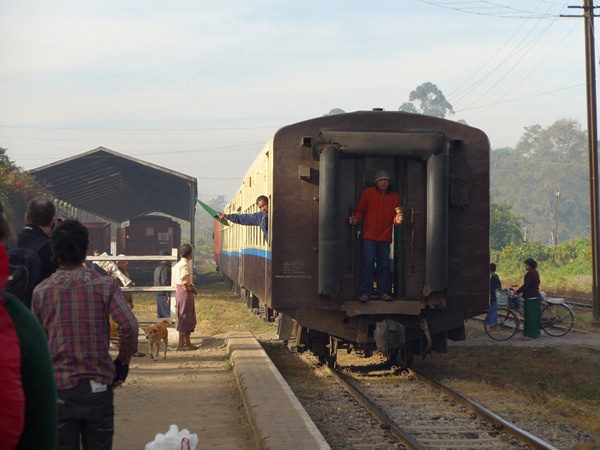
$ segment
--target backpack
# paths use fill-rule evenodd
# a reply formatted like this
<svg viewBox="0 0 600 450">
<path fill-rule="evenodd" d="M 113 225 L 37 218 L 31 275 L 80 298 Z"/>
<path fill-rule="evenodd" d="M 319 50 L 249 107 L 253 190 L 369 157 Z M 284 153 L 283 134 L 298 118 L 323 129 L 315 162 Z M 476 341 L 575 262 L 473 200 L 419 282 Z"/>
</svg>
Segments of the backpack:
<svg viewBox="0 0 600 450">
<path fill-rule="evenodd" d="M 18 247 L 12 248 L 7 251 L 9 262 L 9 277 L 3 291 L 7 291 L 15 296 L 25 304 L 29 308 L 31 308 L 33 290 L 42 280 L 42 262 L 39 253 L 44 247 L 49 244 L 49 239 L 40 237 L 31 248 L 23 247 Z"/>
</svg>

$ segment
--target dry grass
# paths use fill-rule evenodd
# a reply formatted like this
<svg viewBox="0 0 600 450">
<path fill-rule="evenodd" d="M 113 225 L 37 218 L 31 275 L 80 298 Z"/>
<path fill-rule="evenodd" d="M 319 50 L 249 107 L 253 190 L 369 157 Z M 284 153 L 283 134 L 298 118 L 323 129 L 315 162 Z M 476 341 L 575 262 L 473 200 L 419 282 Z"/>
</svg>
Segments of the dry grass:
<svg viewBox="0 0 600 450">
<path fill-rule="evenodd" d="M 197 323 L 196 331 L 203 335 L 214 335 L 221 334 L 231 331 L 248 331 L 258 334 L 276 330 L 274 324 L 265 322 L 249 311 L 245 304 L 240 301 L 238 296 L 233 293 L 220 279 L 212 266 L 201 266 L 202 273 L 197 287 L 199 292 L 195 299 Z M 157 318 L 156 297 L 154 293 L 135 293 L 134 298 L 134 313 L 138 319 L 151 318 Z"/>
<path fill-rule="evenodd" d="M 536 348 L 530 347 L 495 346 L 470 346 L 466 347 L 452 347 L 447 354 L 437 354 L 415 364 L 415 368 L 423 372 L 471 398 L 476 399 L 485 406 L 493 402 L 495 411 L 516 420 L 528 417 L 541 417 L 578 428 L 600 438 L 600 354 L 595 350 L 574 346 Z"/>
<path fill-rule="evenodd" d="M 428 356 L 424 362 L 415 361 L 415 368 L 427 374 L 471 398 L 475 399 L 485 406 L 493 402 L 495 411 L 509 418 L 517 419 L 529 416 L 540 416 L 584 430 L 600 439 L 600 354 L 589 349 L 571 346 L 547 348 L 499 346 L 476 346 L 472 347 L 452 347 L 447 354 L 436 354 Z M 231 330 L 247 330 L 258 334 L 275 330 L 274 324 L 266 323 L 249 311 L 218 277 L 213 268 L 207 265 L 199 283 L 199 294 L 196 298 L 196 309 L 198 322 L 197 331 L 204 335 L 221 334 Z M 156 318 L 156 305 L 155 294 L 140 294 L 134 295 L 135 311 L 137 318 Z M 467 324 L 467 330 L 471 338 L 485 335 L 484 328 L 470 320 Z"/>
</svg>

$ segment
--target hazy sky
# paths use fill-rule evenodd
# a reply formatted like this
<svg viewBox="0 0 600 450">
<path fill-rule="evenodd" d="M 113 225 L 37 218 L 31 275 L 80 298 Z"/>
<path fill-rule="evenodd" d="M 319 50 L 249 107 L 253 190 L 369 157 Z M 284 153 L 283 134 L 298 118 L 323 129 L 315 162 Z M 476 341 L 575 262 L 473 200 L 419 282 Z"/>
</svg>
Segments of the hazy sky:
<svg viewBox="0 0 600 450">
<path fill-rule="evenodd" d="M 525 127 L 537 123 L 547 126 L 562 118 L 578 119 L 586 129 L 585 73 L 583 19 L 557 17 L 560 13 L 580 14 L 581 10 L 565 8 L 578 1 L 491 0 L 299 1 L 256 0 L 82 1 L 0 0 L 0 147 L 7 148 L 9 157 L 26 170 L 38 167 L 102 146 L 198 178 L 199 198 L 209 200 L 223 193 L 228 199 L 235 193 L 249 164 L 278 128 L 340 108 L 348 112 L 379 107 L 396 111 L 416 86 L 428 81 L 437 85 L 457 112 L 451 119 L 462 119 L 488 133 L 493 148 L 516 145 Z"/>
</svg>

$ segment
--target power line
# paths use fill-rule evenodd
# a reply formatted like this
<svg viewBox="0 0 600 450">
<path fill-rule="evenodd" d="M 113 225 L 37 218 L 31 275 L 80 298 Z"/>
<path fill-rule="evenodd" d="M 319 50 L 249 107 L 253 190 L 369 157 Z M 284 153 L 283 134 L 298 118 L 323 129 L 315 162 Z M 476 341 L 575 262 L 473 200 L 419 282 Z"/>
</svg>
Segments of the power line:
<svg viewBox="0 0 600 450">
<path fill-rule="evenodd" d="M 490 71 L 469 87 L 460 93 L 455 101 L 455 102 L 459 102 L 478 87 L 494 73 L 505 63 L 513 57 L 517 55 L 517 51 L 522 44 L 541 22 L 541 20 L 538 20 L 518 43 L 514 46 L 512 50 L 509 50 L 507 56 Z M 510 37 L 501 48 L 492 55 L 476 73 L 478 72 L 494 58 L 505 47 L 509 44 L 509 43 L 517 34 L 532 18 L 531 16 L 526 19 Z M 472 79 L 474 75 L 469 78 Z M 465 84 L 464 82 L 461 87 Z"/>
<path fill-rule="evenodd" d="M 556 17 L 547 27 L 540 32 L 538 34 L 533 41 L 528 44 L 528 50 L 525 46 L 521 47 L 524 52 L 520 58 L 509 68 L 507 72 L 481 95 L 466 106 L 467 108 L 479 101 L 489 93 L 501 83 L 519 64 L 529 53 L 553 24 L 557 21 L 559 17 Z M 510 54 L 494 69 L 494 71 L 514 56 L 516 56 L 518 53 Z M 521 46 L 524 41 L 531 33 L 540 22 L 539 20 L 538 22 L 519 43 L 517 47 Z M 514 50 L 516 52 L 516 46 Z"/>
<path fill-rule="evenodd" d="M 560 42 L 558 42 L 554 48 L 550 50 L 544 58 L 526 75 L 517 83 L 493 103 L 483 107 L 473 108 L 470 109 L 482 109 L 475 114 L 468 117 L 473 117 L 478 114 L 484 111 L 490 107 L 497 104 L 506 103 L 501 100 L 503 99 L 518 87 L 536 71 L 551 55 L 568 36 L 575 28 L 575 25 L 571 30 L 570 29 Z M 579 84 L 568 87 L 557 89 L 534 95 L 522 97 L 517 100 L 527 98 L 534 97 L 538 95 L 544 95 L 550 93 L 568 89 L 575 87 L 583 86 L 586 84 Z M 469 108 L 466 108 L 462 111 L 469 110 Z M 514 101 L 516 100 L 509 100 L 507 102 Z"/>
<path fill-rule="evenodd" d="M 212 131 L 235 130 L 269 129 L 277 128 L 281 125 L 246 127 L 217 127 L 195 128 L 84 128 L 62 127 L 35 126 L 19 125 L 0 125 L 0 128 L 21 129 L 61 130 L 76 131 L 134 131 L 145 132 L 156 131 L 165 132 L 163 131 L 172 132 L 199 131 Z"/>
<path fill-rule="evenodd" d="M 154 152 L 144 152 L 126 153 L 129 155 L 136 155 L 140 156 L 149 155 L 153 155 L 169 153 L 208 153 L 217 151 L 221 152 L 238 151 L 249 150 L 241 147 L 250 145 L 253 143 L 249 143 L 245 144 L 241 144 L 232 146 L 215 147 L 206 149 L 173 150 L 165 150 Z M 53 150 L 60 150 L 75 151 L 78 149 L 63 147 L 57 147 L 43 146 L 24 144 L 14 144 L 18 146 Z M 252 147 L 254 151 L 257 147 Z M 262 141 L 256 143 L 260 144 Z"/>
<path fill-rule="evenodd" d="M 451 97 L 453 95 L 472 79 L 502 51 L 519 31 L 523 28 L 527 21 L 523 21 L 521 25 L 517 29 L 507 40 L 504 44 L 481 65 L 472 75 L 453 91 L 449 93 L 448 97 Z M 460 93 L 456 95 L 461 95 Z"/>
<path fill-rule="evenodd" d="M 419 2 L 431 5 L 437 7 L 475 15 L 488 16 L 502 18 L 526 18 L 526 15 L 534 18 L 549 19 L 555 18 L 558 15 L 547 13 L 537 13 L 533 11 L 519 8 L 515 8 L 509 5 L 499 3 L 485 0 L 471 1 L 456 1 L 444 2 L 429 0 L 418 0 Z M 477 4 L 481 5 L 479 10 L 475 10 Z M 475 5 L 466 7 L 465 5 Z M 550 3 L 548 2 L 539 2 L 542 3 Z"/>
<path fill-rule="evenodd" d="M 539 93 L 521 97 L 492 103 L 485 105 L 462 109 L 455 112 L 457 113 L 474 110 L 487 108 L 501 104 L 514 102 L 519 101 L 530 98 L 549 94 L 578 87 L 585 86 L 585 83 L 582 83 L 574 85 Z"/>
<path fill-rule="evenodd" d="M 157 142 L 156 140 L 148 141 L 132 141 L 110 140 L 103 140 L 104 143 L 136 144 L 193 144 L 197 145 L 201 143 L 197 141 L 176 141 L 170 140 L 162 142 Z M 19 139 L 41 141 L 54 141 L 77 142 L 89 142 L 91 139 L 79 139 L 57 138 L 37 138 L 33 137 L 11 136 L 4 136 L 0 135 L 0 139 Z M 204 142 L 207 144 L 221 144 L 228 143 L 232 144 L 236 142 L 218 141 L 220 142 Z M 249 141 L 246 143 L 251 144 L 260 143 L 260 141 Z"/>
</svg>

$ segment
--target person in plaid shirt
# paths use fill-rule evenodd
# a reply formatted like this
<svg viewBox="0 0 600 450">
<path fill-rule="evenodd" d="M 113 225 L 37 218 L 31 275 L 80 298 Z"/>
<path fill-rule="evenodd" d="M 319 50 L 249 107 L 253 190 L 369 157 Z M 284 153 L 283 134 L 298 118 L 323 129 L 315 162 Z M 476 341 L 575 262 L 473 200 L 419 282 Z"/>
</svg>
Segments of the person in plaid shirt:
<svg viewBox="0 0 600 450">
<path fill-rule="evenodd" d="M 78 449 L 80 440 L 84 449 L 112 449 L 114 422 L 113 389 L 123 383 L 127 376 L 131 357 L 137 351 L 138 329 L 137 320 L 124 298 L 117 281 L 111 277 L 103 276 L 83 265 L 89 248 L 89 231 L 76 219 L 69 219 L 62 222 L 54 229 L 50 238 L 50 247 L 60 265 L 59 269 L 36 287 L 33 294 L 32 311 L 40 323 L 48 341 L 56 378 L 58 394 L 58 449 Z M 110 334 L 109 315 L 119 326 L 119 354 L 113 362 L 109 353 Z"/>
</svg>

